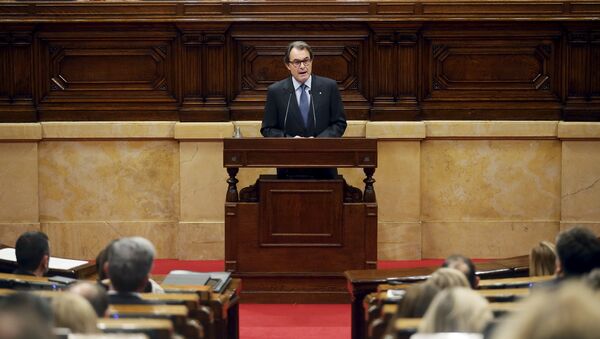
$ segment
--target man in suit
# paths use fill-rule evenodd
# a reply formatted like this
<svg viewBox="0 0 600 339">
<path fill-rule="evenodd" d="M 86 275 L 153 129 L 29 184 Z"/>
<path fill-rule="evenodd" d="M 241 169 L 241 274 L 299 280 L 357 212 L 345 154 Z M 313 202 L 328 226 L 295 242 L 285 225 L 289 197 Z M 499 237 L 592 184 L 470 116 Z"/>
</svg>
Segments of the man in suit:
<svg viewBox="0 0 600 339">
<path fill-rule="evenodd" d="M 108 277 L 114 290 L 109 291 L 108 300 L 110 304 L 152 304 L 154 303 L 140 298 L 139 293 L 143 291 L 149 280 L 155 254 L 155 249 L 152 243 L 147 239 L 140 237 L 129 237 L 119 239 L 111 244 L 108 249 L 106 266 Z"/>
<path fill-rule="evenodd" d="M 261 134 L 266 137 L 342 137 L 347 125 L 340 93 L 334 80 L 312 74 L 312 67 L 314 56 L 311 47 L 303 41 L 296 41 L 289 44 L 284 59 L 285 66 L 290 72 L 291 76 L 269 86 L 261 130 Z M 287 171 L 278 170 L 278 176 L 285 177 L 306 176 L 310 177 L 325 178 L 335 177 L 338 173 L 333 169 Z"/>
<path fill-rule="evenodd" d="M 15 245 L 15 253 L 18 267 L 12 274 L 17 274 L 43 277 L 48 272 L 50 255 L 49 250 L 49 243 L 47 235 L 45 233 L 37 231 L 31 231 L 23 234 L 19 237 Z"/>
</svg>

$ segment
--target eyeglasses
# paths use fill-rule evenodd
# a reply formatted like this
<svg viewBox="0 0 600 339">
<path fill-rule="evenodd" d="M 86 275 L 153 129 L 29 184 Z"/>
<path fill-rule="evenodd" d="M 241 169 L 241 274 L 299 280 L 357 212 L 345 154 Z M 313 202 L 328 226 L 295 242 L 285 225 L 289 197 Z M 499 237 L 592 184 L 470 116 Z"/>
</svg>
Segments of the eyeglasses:
<svg viewBox="0 0 600 339">
<path fill-rule="evenodd" d="M 296 60 L 290 61 L 290 65 L 291 63 L 295 68 L 299 68 L 301 64 L 304 64 L 305 67 L 309 67 L 311 65 L 312 61 L 312 59 L 306 58 L 308 59 L 300 60 Z"/>
</svg>

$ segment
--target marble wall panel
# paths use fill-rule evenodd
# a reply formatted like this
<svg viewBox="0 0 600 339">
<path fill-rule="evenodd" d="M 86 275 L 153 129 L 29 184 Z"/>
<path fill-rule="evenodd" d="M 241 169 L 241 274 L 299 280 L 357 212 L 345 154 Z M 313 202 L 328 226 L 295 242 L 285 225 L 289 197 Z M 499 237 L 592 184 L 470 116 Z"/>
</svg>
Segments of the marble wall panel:
<svg viewBox="0 0 600 339">
<path fill-rule="evenodd" d="M 162 140 L 124 141 L 94 141 L 46 141 L 40 143 L 39 171 L 40 189 L 40 218 L 41 222 L 60 221 L 140 221 L 144 220 L 176 222 L 179 218 L 179 148 L 176 141 Z"/>
<path fill-rule="evenodd" d="M 423 243 L 422 258 L 443 258 L 451 254 L 460 254 L 476 258 L 501 258 L 528 254 L 531 248 L 536 245 L 539 241 L 546 240 L 554 242 L 555 237 L 559 230 L 559 222 L 530 222 L 526 221 L 520 222 L 485 222 L 423 222 L 422 229 L 422 239 Z"/>
<path fill-rule="evenodd" d="M 25 142 L 0 142 L 0 223 L 12 223 L 16 222 L 35 223 L 39 221 L 38 214 L 38 148 L 37 143 Z"/>
<path fill-rule="evenodd" d="M 0 244 L 12 247 L 16 246 L 15 245 L 16 241 L 20 235 L 28 231 L 40 231 L 41 229 L 39 223 L 0 223 Z"/>
<path fill-rule="evenodd" d="M 416 260 L 421 258 L 421 224 L 418 222 L 380 222 L 378 226 L 378 260 Z"/>
<path fill-rule="evenodd" d="M 42 223 L 41 228 L 49 236 L 51 247 L 51 254 L 57 256 L 84 259 L 94 259 L 100 251 L 113 240 L 123 237 L 138 236 L 146 238 L 152 242 L 156 248 L 158 258 L 176 258 L 177 222 L 137 222 L 105 221 L 103 222 L 62 222 Z"/>
<path fill-rule="evenodd" d="M 224 260 L 224 222 L 212 223 L 204 223 L 184 222 L 178 224 L 177 235 L 177 258 L 183 260 Z"/>
<path fill-rule="evenodd" d="M 422 143 L 422 169 L 421 173 L 422 193 L 422 218 L 424 222 L 483 220 L 492 221 L 503 220 L 558 221 L 560 217 L 560 193 L 561 165 L 560 142 L 553 140 L 429 140 Z"/>
<path fill-rule="evenodd" d="M 562 144 L 562 181 L 561 204 L 561 217 L 563 222 L 574 223 L 580 222 L 585 223 L 593 222 L 600 223 L 600 141 L 564 141 Z"/>
</svg>

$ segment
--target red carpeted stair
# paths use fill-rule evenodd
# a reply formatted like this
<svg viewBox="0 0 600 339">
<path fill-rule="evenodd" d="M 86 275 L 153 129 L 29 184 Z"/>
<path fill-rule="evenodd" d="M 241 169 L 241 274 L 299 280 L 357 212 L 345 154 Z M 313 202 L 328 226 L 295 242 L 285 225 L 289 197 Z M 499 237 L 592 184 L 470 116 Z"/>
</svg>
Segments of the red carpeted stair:
<svg viewBox="0 0 600 339">
<path fill-rule="evenodd" d="M 351 337 L 350 326 L 350 304 L 242 304 L 240 306 L 240 339 L 281 339 L 285 338 L 304 339 L 346 339 Z M 186 270 L 202 272 L 224 271 L 224 261 L 191 261 L 168 259 L 157 259 L 152 274 L 166 274 L 172 270 Z M 383 261 L 378 262 L 378 269 L 392 269 L 431 266 L 438 266 L 444 261 L 440 259 L 429 259 L 427 260 Z"/>
</svg>

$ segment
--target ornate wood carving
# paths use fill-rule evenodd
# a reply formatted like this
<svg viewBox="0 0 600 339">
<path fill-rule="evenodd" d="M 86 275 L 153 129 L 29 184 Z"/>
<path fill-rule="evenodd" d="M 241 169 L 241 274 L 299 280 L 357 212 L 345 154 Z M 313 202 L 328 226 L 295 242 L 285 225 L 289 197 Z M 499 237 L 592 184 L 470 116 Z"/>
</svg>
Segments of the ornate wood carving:
<svg viewBox="0 0 600 339">
<path fill-rule="evenodd" d="M 302 39 L 313 45 L 316 55 L 314 73 L 337 79 L 349 119 L 394 120 L 438 119 L 541 119 L 600 120 L 600 22 L 593 19 L 600 14 L 600 4 L 587 1 L 458 1 L 311 2 L 299 8 L 283 0 L 261 2 L 256 0 L 223 2 L 210 0 L 197 3 L 174 1 L 153 2 L 140 0 L 100 2 L 82 0 L 74 3 L 55 3 L 8 0 L 0 4 L 0 121 L 75 120 L 141 120 L 220 121 L 261 119 L 267 86 L 289 75 L 281 62 L 285 47 L 291 40 Z"/>
</svg>

